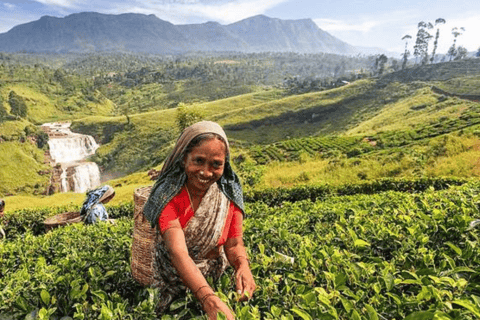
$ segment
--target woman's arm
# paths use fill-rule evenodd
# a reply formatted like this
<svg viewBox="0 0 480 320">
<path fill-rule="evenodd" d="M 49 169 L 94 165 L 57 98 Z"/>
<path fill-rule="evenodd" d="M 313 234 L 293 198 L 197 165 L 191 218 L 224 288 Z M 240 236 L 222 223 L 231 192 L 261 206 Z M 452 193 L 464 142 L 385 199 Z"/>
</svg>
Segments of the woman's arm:
<svg viewBox="0 0 480 320">
<path fill-rule="evenodd" d="M 235 277 L 237 294 L 238 292 L 241 296 L 240 301 L 244 301 L 249 299 L 252 295 L 256 287 L 254 279 L 250 269 L 246 251 L 243 240 L 240 236 L 236 238 L 228 238 L 225 244 L 224 248 L 227 258 L 236 271 Z"/>
<path fill-rule="evenodd" d="M 162 235 L 165 241 L 165 244 L 170 256 L 172 263 L 183 282 L 194 294 L 200 301 L 205 312 L 206 312 L 210 319 L 216 319 L 217 312 L 221 311 L 226 315 L 228 320 L 234 319 L 232 312 L 224 302 L 215 295 L 213 289 L 211 288 L 203 275 L 189 255 L 185 240 L 185 237 L 178 218 L 170 223 L 170 227 Z"/>
</svg>

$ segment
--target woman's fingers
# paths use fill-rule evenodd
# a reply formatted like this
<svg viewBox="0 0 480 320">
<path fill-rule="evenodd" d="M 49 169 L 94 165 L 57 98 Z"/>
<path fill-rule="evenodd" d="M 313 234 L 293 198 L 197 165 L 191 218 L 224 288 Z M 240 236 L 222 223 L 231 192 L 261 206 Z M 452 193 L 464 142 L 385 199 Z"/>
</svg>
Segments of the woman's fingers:
<svg viewBox="0 0 480 320">
<path fill-rule="evenodd" d="M 237 293 L 241 295 L 240 299 L 238 300 L 243 301 L 245 301 L 249 299 L 252 295 L 256 287 L 253 277 L 249 269 L 245 271 L 240 271 L 237 273 L 236 282 L 236 287 Z"/>
</svg>

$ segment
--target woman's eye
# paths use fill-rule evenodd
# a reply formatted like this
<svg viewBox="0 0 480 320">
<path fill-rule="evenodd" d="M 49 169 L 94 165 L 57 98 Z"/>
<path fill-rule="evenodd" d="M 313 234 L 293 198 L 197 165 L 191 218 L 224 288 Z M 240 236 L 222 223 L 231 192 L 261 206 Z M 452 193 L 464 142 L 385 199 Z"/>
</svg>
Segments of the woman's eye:
<svg viewBox="0 0 480 320">
<path fill-rule="evenodd" d="M 202 165 L 204 163 L 204 159 L 200 158 L 197 158 L 193 160 L 194 164 L 198 165 Z"/>
<path fill-rule="evenodd" d="M 214 168 L 218 168 L 217 169 L 222 167 L 223 165 L 223 163 L 219 162 L 214 162 L 213 165 Z"/>
</svg>

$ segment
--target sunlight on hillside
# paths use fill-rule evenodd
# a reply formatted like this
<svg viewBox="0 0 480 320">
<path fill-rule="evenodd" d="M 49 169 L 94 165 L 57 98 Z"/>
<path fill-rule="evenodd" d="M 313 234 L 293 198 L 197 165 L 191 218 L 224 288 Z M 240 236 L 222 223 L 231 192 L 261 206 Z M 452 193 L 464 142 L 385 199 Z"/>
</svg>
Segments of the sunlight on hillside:
<svg viewBox="0 0 480 320">
<path fill-rule="evenodd" d="M 386 131 L 407 130 L 418 125 L 424 125 L 436 121 L 442 117 L 455 118 L 459 117 L 463 111 L 473 105 L 468 101 L 461 101 L 456 98 L 447 98 L 443 101 L 439 102 L 439 96 L 435 94 L 428 88 L 418 90 L 415 95 L 399 101 L 395 103 L 386 105 L 379 114 L 351 129 L 346 132 L 347 135 L 356 135 L 360 134 L 367 135 L 372 135 L 380 131 Z"/>
</svg>

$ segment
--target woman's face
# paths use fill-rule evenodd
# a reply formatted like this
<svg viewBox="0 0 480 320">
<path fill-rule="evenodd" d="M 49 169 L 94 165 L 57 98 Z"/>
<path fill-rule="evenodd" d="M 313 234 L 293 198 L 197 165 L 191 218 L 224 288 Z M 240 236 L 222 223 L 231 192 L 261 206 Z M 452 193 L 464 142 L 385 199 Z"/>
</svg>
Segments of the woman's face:
<svg viewBox="0 0 480 320">
<path fill-rule="evenodd" d="M 194 191 L 203 193 L 207 191 L 209 187 L 219 179 L 223 174 L 226 156 L 226 148 L 224 143 L 218 139 L 214 138 L 215 139 L 205 140 L 191 150 L 184 158 L 184 166 L 187 177 L 187 185 L 190 192 L 194 192 Z"/>
</svg>

